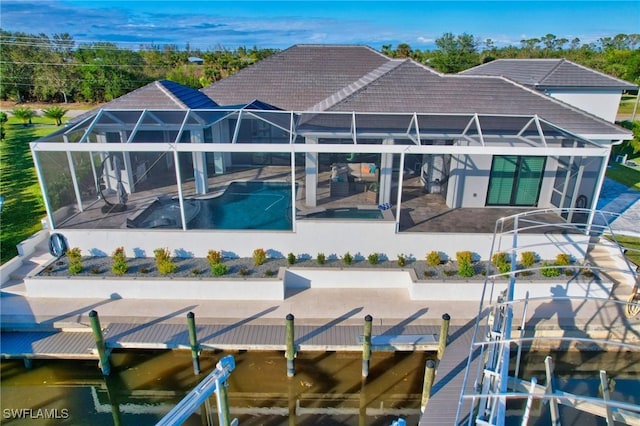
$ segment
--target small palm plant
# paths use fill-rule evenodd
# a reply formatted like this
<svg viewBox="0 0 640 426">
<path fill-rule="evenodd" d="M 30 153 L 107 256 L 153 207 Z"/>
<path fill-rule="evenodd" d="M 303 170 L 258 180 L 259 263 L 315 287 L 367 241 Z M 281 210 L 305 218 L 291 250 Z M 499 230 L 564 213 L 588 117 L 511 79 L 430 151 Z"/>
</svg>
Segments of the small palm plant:
<svg viewBox="0 0 640 426">
<path fill-rule="evenodd" d="M 42 110 L 44 116 L 51 119 L 55 120 L 57 126 L 61 126 L 62 124 L 62 119 L 66 113 L 68 111 L 67 110 L 61 107 L 57 106 L 52 106 L 52 107 L 45 109 Z"/>
<path fill-rule="evenodd" d="M 22 121 L 24 127 L 31 123 L 31 119 L 36 116 L 36 112 L 29 107 L 26 106 L 14 107 L 11 112 L 13 116 Z"/>
</svg>

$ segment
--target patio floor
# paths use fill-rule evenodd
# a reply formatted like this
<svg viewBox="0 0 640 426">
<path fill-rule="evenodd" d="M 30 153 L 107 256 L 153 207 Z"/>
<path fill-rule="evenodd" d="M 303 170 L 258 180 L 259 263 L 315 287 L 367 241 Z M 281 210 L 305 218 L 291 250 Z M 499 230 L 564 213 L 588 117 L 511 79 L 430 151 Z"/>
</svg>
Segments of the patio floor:
<svg viewBox="0 0 640 426">
<path fill-rule="evenodd" d="M 420 232 L 431 233 L 444 232 L 467 233 L 493 233 L 497 219 L 530 210 L 525 208 L 448 208 L 442 195 L 425 193 L 419 178 L 411 175 L 403 181 L 403 197 L 399 223 L 399 232 Z M 103 212 L 104 201 L 98 199 L 90 205 L 85 207 L 85 211 L 75 213 L 56 227 L 63 229 L 109 229 L 125 227 L 127 218 L 132 218 L 160 196 L 178 197 L 177 185 L 173 184 L 159 186 L 142 191 L 143 185 L 137 186 L 138 191 L 128 195 L 127 210 L 119 212 L 114 209 Z M 305 190 L 304 167 L 299 167 L 296 171 L 296 181 L 298 185 L 296 200 L 296 207 L 302 211 L 318 208 L 339 208 L 361 206 L 378 206 L 375 194 L 366 190 L 366 185 L 353 182 L 348 185 L 348 192 L 344 192 L 339 196 L 331 194 L 330 171 L 321 171 L 318 176 L 317 195 L 317 206 L 305 206 Z M 290 181 L 291 175 L 289 166 L 263 166 L 265 167 L 243 169 L 209 177 L 209 194 L 222 193 L 229 183 L 236 181 L 259 180 L 271 180 Z M 196 197 L 194 181 L 183 183 L 182 192 L 185 197 Z M 563 219 L 558 215 L 552 213 L 544 215 L 544 221 L 548 223 L 563 223 Z M 396 188 L 393 188 L 391 198 L 393 207 L 391 211 L 395 217 Z M 155 184 L 147 180 L 143 186 L 151 187 Z"/>
</svg>

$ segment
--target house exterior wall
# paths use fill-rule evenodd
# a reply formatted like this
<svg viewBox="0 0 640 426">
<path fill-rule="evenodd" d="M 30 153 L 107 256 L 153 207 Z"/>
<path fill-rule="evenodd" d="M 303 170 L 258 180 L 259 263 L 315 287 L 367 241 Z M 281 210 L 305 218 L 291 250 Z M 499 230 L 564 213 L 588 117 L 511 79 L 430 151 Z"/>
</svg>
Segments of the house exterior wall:
<svg viewBox="0 0 640 426">
<path fill-rule="evenodd" d="M 153 257 L 153 249 L 166 248 L 182 257 L 206 257 L 209 250 L 221 250 L 226 257 L 251 257 L 254 249 L 261 248 L 266 249 L 270 257 L 284 257 L 290 252 L 315 258 L 318 253 L 324 253 L 329 259 L 334 256 L 339 258 L 348 251 L 354 256 L 366 259 L 369 254 L 375 253 L 394 261 L 399 253 L 422 261 L 430 251 L 438 251 L 454 259 L 457 251 L 468 250 L 474 252 L 480 259 L 487 260 L 492 247 L 493 233 L 396 233 L 394 221 L 344 221 L 307 220 L 297 222 L 296 232 L 255 231 L 218 231 L 200 230 L 196 231 L 131 229 L 86 230 L 68 229 L 56 231 L 64 236 L 69 247 L 79 247 L 84 255 L 107 256 L 118 247 L 124 247 L 128 257 Z M 561 233 L 531 234 L 518 235 L 519 247 L 536 247 L 537 254 L 544 259 L 554 259 L 559 252 L 567 253 L 579 260 L 584 258 L 589 238 L 582 234 L 565 234 Z M 499 240 L 504 246 L 494 247 L 494 251 L 502 251 L 510 249 L 511 239 L 507 237 Z"/>
<path fill-rule="evenodd" d="M 485 205 L 492 159 L 490 155 L 473 156 L 469 155 L 452 155 L 449 176 L 447 195 L 447 205 L 452 208 L 463 208 L 484 207 Z"/>
<path fill-rule="evenodd" d="M 449 182 L 446 201 L 448 206 L 452 208 L 485 208 L 488 190 L 493 156 L 487 155 L 459 155 L 452 157 Z M 546 157 L 545 168 L 539 194 L 537 207 L 544 208 L 553 207 L 551 200 L 555 176 L 558 165 L 557 159 L 553 157 Z M 581 187 L 582 193 L 590 194 L 591 199 L 597 179 L 600 161 L 596 158 L 591 158 L 589 162 L 589 168 L 585 170 Z"/>
<path fill-rule="evenodd" d="M 570 90 L 550 89 L 545 91 L 548 95 L 581 109 L 610 122 L 615 122 L 622 94 L 621 90 Z"/>
</svg>

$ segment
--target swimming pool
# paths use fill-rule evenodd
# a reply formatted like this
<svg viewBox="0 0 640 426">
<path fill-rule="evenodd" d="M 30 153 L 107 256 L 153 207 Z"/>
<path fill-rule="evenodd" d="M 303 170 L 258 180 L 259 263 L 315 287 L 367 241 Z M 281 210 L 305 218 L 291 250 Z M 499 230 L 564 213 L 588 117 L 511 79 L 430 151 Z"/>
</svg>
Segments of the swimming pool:
<svg viewBox="0 0 640 426">
<path fill-rule="evenodd" d="M 291 184 L 287 182 L 274 182 L 246 181 L 244 182 L 232 182 L 220 196 L 206 199 L 191 199 L 185 200 L 185 213 L 188 229 L 220 229 L 231 230 L 246 229 L 269 230 L 292 230 L 291 209 Z M 148 228 L 182 228 L 181 224 L 179 203 L 177 199 L 158 199 L 135 219 L 127 221 L 127 227 Z"/>
<path fill-rule="evenodd" d="M 353 207 L 355 208 L 338 208 L 328 209 L 312 213 L 306 215 L 305 218 L 318 219 L 383 219 L 383 212 L 378 209 L 362 209 Z"/>
</svg>

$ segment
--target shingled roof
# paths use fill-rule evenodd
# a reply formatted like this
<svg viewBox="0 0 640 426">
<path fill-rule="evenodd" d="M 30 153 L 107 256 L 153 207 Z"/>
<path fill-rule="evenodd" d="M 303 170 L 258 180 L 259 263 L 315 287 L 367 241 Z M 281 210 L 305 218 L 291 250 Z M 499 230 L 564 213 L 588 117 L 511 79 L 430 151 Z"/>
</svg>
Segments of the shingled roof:
<svg viewBox="0 0 640 426">
<path fill-rule="evenodd" d="M 503 76 L 527 86 L 542 90 L 547 89 L 574 88 L 636 90 L 637 86 L 628 82 L 582 66 L 565 59 L 498 59 L 461 72 L 464 75 Z"/>
<path fill-rule="evenodd" d="M 439 74 L 429 68 L 410 60 L 406 60 L 400 65 L 328 109 L 334 111 L 448 113 L 531 115 L 535 114 L 571 132 L 582 135 L 627 135 L 628 131 L 601 119 L 504 78 L 493 77 Z"/>
<path fill-rule="evenodd" d="M 263 60 L 201 90 L 212 99 L 222 105 L 249 103 L 256 99 L 286 110 L 308 110 L 318 103 L 335 93 L 389 63 L 391 59 L 368 47 L 348 45 L 295 45 Z"/>
<path fill-rule="evenodd" d="M 213 100 L 198 90 L 190 88 L 168 80 L 159 80 L 148 84 L 116 99 L 102 106 L 102 108 L 117 109 L 190 109 L 213 108 L 219 106 Z"/>
</svg>

